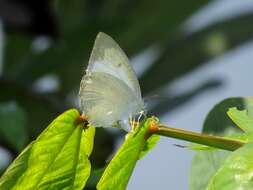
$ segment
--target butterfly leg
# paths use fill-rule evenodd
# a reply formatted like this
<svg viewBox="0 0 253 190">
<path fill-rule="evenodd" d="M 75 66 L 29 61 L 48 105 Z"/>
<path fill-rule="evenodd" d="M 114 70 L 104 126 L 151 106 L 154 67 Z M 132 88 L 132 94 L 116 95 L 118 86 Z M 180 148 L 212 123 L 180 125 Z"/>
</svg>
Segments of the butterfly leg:
<svg viewBox="0 0 253 190">
<path fill-rule="evenodd" d="M 137 121 L 139 125 L 142 115 L 143 116 L 147 117 L 146 116 L 145 111 L 140 111 L 139 114 Z"/>
</svg>

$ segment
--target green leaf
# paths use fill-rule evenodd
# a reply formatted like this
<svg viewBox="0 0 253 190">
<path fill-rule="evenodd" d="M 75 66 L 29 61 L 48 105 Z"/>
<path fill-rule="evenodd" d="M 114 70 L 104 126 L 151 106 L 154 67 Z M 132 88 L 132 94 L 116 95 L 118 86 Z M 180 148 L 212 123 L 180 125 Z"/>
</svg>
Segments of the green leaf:
<svg viewBox="0 0 253 190">
<path fill-rule="evenodd" d="M 253 189 L 252 172 L 253 174 L 253 161 L 252 157 L 253 153 L 253 143 L 251 142 L 250 142 L 234 152 L 230 154 L 230 155 L 227 159 L 223 165 L 218 171 L 212 178 L 210 181 L 206 190 L 248 190 Z"/>
<path fill-rule="evenodd" d="M 239 110 L 235 107 L 232 108 L 231 107 L 227 113 L 228 115 L 237 126 L 241 128 L 244 132 L 248 133 L 252 133 L 253 131 L 253 117 L 250 117 L 247 112 L 247 110 L 243 110 L 241 111 Z"/>
<path fill-rule="evenodd" d="M 4 142 L 4 144 L 8 144 L 13 148 L 17 150 L 21 150 L 24 146 L 28 139 L 27 130 L 26 132 L 26 127 L 25 127 L 27 123 L 26 121 L 26 117 L 25 113 L 23 109 L 13 102 L 8 102 L 10 103 L 4 103 L 0 104 L 0 121 L 1 125 L 0 126 L 0 142 Z"/>
<path fill-rule="evenodd" d="M 205 189 L 210 179 L 224 162 L 227 157 L 230 153 L 229 151 L 217 150 L 211 150 L 209 151 L 204 151 L 196 153 L 193 159 L 191 164 L 190 177 L 190 190 L 201 190 Z"/>
<path fill-rule="evenodd" d="M 148 138 L 148 139 L 145 143 L 144 147 L 141 153 L 140 154 L 139 160 L 140 159 L 141 159 L 150 151 L 154 148 L 160 139 L 160 136 L 158 135 L 152 135 L 152 136 Z"/>
<path fill-rule="evenodd" d="M 95 129 L 96 128 L 91 125 L 89 125 L 87 129 L 86 128 L 82 134 L 82 139 L 85 139 L 84 148 L 85 151 L 88 157 L 91 155 L 93 149 L 94 143 Z"/>
<path fill-rule="evenodd" d="M 252 150 L 253 146 L 252 141 L 229 155 L 229 156 L 224 163 L 215 174 L 211 179 L 207 188 L 207 190 L 234 190 L 238 189 L 243 190 L 253 189 L 253 184 L 251 180 L 251 173 L 253 172 L 253 168 L 252 166 L 253 162 L 251 160 L 253 152 Z M 229 109 L 227 113 L 234 123 L 244 131 L 250 140 L 252 139 L 253 123 L 253 118 L 249 116 L 246 110 L 241 111 L 234 107 Z"/>
<path fill-rule="evenodd" d="M 252 115 L 253 109 L 253 98 L 230 98 L 224 100 L 216 105 L 209 113 L 204 123 L 203 132 L 206 133 L 223 136 L 227 136 L 227 137 L 248 141 L 248 136 L 241 131 L 232 121 L 228 116 L 227 112 L 230 107 L 237 107 L 240 109 L 248 109 L 248 114 Z M 209 181 L 226 159 L 231 153 L 227 151 L 215 149 L 203 151 L 198 151 L 195 155 L 192 161 L 190 172 L 190 181 L 189 185 L 191 190 L 202 190 L 206 188 Z"/>
<path fill-rule="evenodd" d="M 82 123 L 77 123 L 77 119 L 79 115 L 78 111 L 73 109 L 67 111 L 54 120 L 41 134 L 37 139 L 33 142 L 16 158 L 3 175 L 0 180 L 0 190 L 37 189 L 82 189 L 85 185 L 90 173 L 91 166 L 87 154 L 90 154 L 92 147 L 92 136 L 94 136 L 94 130 L 91 129 L 84 131 Z"/>
<path fill-rule="evenodd" d="M 145 146 L 147 132 L 150 126 L 151 121 L 152 122 L 156 122 L 157 121 L 153 118 L 148 118 L 145 122 L 140 125 L 135 131 L 129 133 L 126 137 L 126 139 L 122 146 L 119 149 L 116 154 L 107 167 L 104 172 L 98 184 L 97 185 L 97 189 L 100 190 L 113 189 L 122 190 L 126 189 L 128 182 L 137 161 L 140 157 L 140 155 L 143 150 Z"/>
</svg>

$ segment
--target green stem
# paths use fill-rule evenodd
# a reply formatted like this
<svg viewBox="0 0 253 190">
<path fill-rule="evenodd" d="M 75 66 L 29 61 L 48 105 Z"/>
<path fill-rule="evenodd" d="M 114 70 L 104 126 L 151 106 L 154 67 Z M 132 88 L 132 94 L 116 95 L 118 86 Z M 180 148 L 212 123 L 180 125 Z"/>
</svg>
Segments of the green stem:
<svg viewBox="0 0 253 190">
<path fill-rule="evenodd" d="M 210 135 L 194 132 L 168 127 L 164 125 L 159 125 L 156 131 L 153 132 L 156 134 L 158 134 L 163 136 L 170 137 L 195 143 L 201 144 L 226 150 L 233 151 L 239 148 L 245 144 L 245 142 L 243 141 L 232 139 L 224 137 Z"/>
</svg>

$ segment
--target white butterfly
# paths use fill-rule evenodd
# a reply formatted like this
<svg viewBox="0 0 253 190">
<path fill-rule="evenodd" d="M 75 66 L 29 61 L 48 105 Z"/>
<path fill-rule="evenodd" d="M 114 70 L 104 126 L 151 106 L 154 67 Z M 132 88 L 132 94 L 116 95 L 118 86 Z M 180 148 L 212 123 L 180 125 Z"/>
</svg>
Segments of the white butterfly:
<svg viewBox="0 0 253 190">
<path fill-rule="evenodd" d="M 134 117 L 135 115 L 144 111 L 144 103 L 142 99 L 139 83 L 133 68 L 130 66 L 128 58 L 115 41 L 109 36 L 103 33 L 99 33 L 96 38 L 94 46 L 91 54 L 86 72 L 81 81 L 79 94 L 81 106 L 84 115 L 88 117 L 89 122 L 96 127 L 109 127 L 119 125 L 125 130 L 129 131 L 129 118 Z"/>
</svg>

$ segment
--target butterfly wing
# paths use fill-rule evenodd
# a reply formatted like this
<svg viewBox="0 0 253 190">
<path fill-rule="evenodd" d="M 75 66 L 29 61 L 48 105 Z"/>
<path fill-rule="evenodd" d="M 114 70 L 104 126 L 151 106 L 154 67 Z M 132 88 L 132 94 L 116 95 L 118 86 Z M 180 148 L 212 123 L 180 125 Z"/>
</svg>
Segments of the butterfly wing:
<svg viewBox="0 0 253 190">
<path fill-rule="evenodd" d="M 128 119 L 130 115 L 138 113 L 144 109 L 144 104 L 141 98 L 137 97 L 133 90 L 121 80 L 116 77 L 105 72 L 94 72 L 89 75 L 84 76 L 81 82 L 79 95 L 80 97 L 81 106 L 83 113 L 87 116 L 90 123 L 97 127 L 110 127 L 117 124 L 118 121 L 123 121 Z"/>
<path fill-rule="evenodd" d="M 129 61 L 127 57 L 123 51 L 115 41 L 109 36 L 104 33 L 100 32 L 97 36 L 95 42 L 89 61 L 87 72 L 102 72 L 107 73 L 121 80 L 129 86 L 139 99 L 140 97 L 141 99 L 141 93 L 139 83 L 136 74 L 131 66 L 130 67 Z"/>
</svg>

